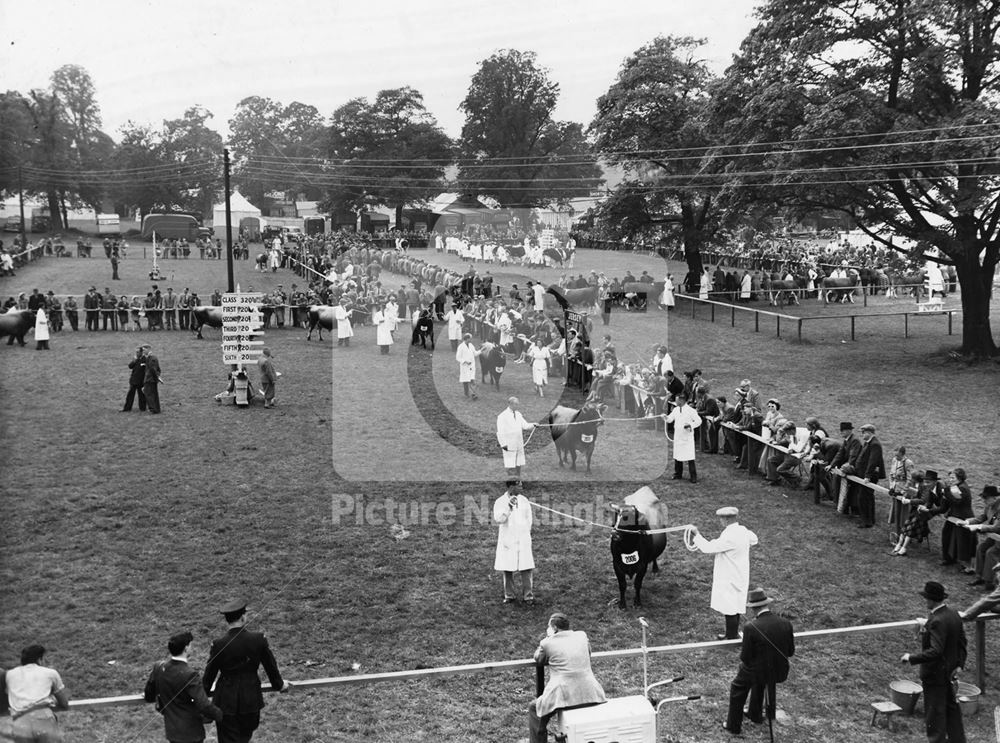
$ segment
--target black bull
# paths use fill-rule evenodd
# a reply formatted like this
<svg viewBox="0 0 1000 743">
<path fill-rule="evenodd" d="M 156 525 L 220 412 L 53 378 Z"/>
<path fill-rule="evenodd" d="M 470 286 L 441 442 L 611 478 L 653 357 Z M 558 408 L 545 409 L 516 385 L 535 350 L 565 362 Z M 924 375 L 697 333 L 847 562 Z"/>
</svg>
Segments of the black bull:
<svg viewBox="0 0 1000 743">
<path fill-rule="evenodd" d="M 0 338 L 5 335 L 9 336 L 8 345 L 12 345 L 16 338 L 20 346 L 25 346 L 25 334 L 34 326 L 35 320 L 35 312 L 31 310 L 10 310 L 0 315 Z"/>
<path fill-rule="evenodd" d="M 319 327 L 319 340 L 323 341 L 322 332 L 324 328 L 331 332 L 336 326 L 333 307 L 324 305 L 313 305 L 308 308 L 308 322 L 309 324 L 306 341 L 310 341 L 313 330 Z"/>
<path fill-rule="evenodd" d="M 598 426 L 603 424 L 602 411 L 606 407 L 588 403 L 579 410 L 563 406 L 556 406 L 548 416 L 552 438 L 558 454 L 560 467 L 571 458 L 571 468 L 575 470 L 578 451 L 586 456 L 587 466 L 587 473 L 591 474 L 591 460 L 597 440 Z"/>
<path fill-rule="evenodd" d="M 644 487 L 635 493 L 625 498 L 623 507 L 611 506 L 617 514 L 610 543 L 613 565 L 619 589 L 619 608 L 626 608 L 625 592 L 627 578 L 633 579 L 635 597 L 634 606 L 641 607 L 641 589 L 644 577 L 650 564 L 654 573 L 659 571 L 657 560 L 666 547 L 666 533 L 647 533 L 665 527 L 667 522 L 666 515 L 660 507 L 659 501 L 650 488 Z"/>
<path fill-rule="evenodd" d="M 481 372 L 482 383 L 486 384 L 488 376 L 492 384 L 499 390 L 500 380 L 506 365 L 506 355 L 500 346 L 489 342 L 482 343 L 480 354 Z"/>
</svg>

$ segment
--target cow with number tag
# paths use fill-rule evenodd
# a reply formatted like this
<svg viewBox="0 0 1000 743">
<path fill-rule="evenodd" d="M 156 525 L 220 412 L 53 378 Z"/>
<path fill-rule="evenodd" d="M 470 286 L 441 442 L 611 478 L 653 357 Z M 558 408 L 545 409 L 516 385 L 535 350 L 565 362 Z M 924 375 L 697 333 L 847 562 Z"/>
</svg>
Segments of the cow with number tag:
<svg viewBox="0 0 1000 743">
<path fill-rule="evenodd" d="M 607 405 L 588 402 L 579 410 L 563 406 L 557 406 L 550 412 L 548 419 L 552 438 L 558 454 L 560 467 L 567 461 L 572 460 L 571 469 L 576 469 L 577 451 L 586 456 L 587 466 L 587 473 L 591 474 L 591 460 L 596 445 L 598 428 L 604 422 L 603 413 Z"/>
<path fill-rule="evenodd" d="M 619 608 L 623 609 L 627 607 L 625 595 L 628 577 L 634 581 L 634 607 L 642 606 L 640 591 L 650 563 L 654 574 L 659 571 L 657 560 L 664 551 L 666 543 L 666 533 L 648 533 L 665 527 L 667 523 L 667 509 L 648 486 L 644 486 L 631 495 L 625 498 L 622 506 L 610 505 L 616 515 L 610 543 L 613 565 L 619 588 Z"/>
</svg>

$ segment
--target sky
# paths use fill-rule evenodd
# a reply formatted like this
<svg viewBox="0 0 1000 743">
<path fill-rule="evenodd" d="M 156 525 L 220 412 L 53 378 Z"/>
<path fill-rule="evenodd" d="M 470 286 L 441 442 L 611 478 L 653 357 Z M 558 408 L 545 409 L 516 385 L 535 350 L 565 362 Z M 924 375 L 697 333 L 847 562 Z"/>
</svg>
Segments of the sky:
<svg viewBox="0 0 1000 743">
<path fill-rule="evenodd" d="M 459 136 L 464 118 L 458 107 L 480 62 L 501 48 L 534 51 L 562 92 L 554 118 L 590 124 L 597 100 L 613 82 L 624 59 L 657 35 L 687 35 L 707 39 L 702 58 L 721 73 L 754 23 L 754 0 L 639 0 L 622 3 L 593 0 L 504 1 L 491 4 L 449 0 L 438 2 L 287 0 L 266 3 L 259 0 L 173 0 L 153 3 L 146 0 L 34 0 L 0 0 L 0 89 L 21 91 L 48 87 L 52 73 L 65 63 L 84 66 L 95 84 L 105 132 L 118 141 L 118 129 L 127 121 L 159 127 L 164 120 L 178 118 L 192 105 L 202 105 L 215 115 L 208 125 L 226 136 L 228 123 L 240 99 L 256 94 L 286 104 L 296 101 L 315 106 L 325 118 L 352 97 L 372 98 L 380 90 L 408 85 L 422 92 L 426 106 L 449 136 Z"/>
</svg>

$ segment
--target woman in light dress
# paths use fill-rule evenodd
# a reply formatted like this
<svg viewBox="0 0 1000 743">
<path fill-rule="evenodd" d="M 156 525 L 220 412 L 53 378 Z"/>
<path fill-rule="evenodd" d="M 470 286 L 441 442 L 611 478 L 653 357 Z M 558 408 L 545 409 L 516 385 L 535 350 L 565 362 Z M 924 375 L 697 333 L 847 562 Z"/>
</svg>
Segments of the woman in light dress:
<svg viewBox="0 0 1000 743">
<path fill-rule="evenodd" d="M 543 345 L 543 340 L 541 336 L 534 337 L 534 344 L 528 349 L 527 354 L 531 358 L 532 372 L 532 380 L 539 397 L 544 397 L 544 388 L 548 382 L 548 371 L 551 354 L 550 350 L 547 346 Z"/>
<path fill-rule="evenodd" d="M 675 305 L 674 290 L 674 284 L 672 275 L 668 273 L 664 281 L 664 287 L 659 299 L 659 303 L 661 307 L 665 307 L 668 311 L 673 309 Z"/>
</svg>

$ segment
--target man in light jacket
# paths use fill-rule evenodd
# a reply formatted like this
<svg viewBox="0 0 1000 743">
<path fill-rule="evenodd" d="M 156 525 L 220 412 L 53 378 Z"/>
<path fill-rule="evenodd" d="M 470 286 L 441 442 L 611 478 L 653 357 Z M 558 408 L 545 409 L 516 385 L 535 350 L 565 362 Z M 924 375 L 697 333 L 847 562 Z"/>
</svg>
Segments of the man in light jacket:
<svg viewBox="0 0 1000 743">
<path fill-rule="evenodd" d="M 554 612 L 549 619 L 546 637 L 542 639 L 534 655 L 535 664 L 550 666 L 550 677 L 542 695 L 531 702 L 528 709 L 529 743 L 544 743 L 548 740 L 547 725 L 550 719 L 558 710 L 590 706 L 606 702 L 605 692 L 591 671 L 589 639 L 584 631 L 571 631 L 569 619 L 563 614 Z"/>
<path fill-rule="evenodd" d="M 690 479 L 691 483 L 697 483 L 697 473 L 695 463 L 696 436 L 695 431 L 702 423 L 702 419 L 694 409 L 688 403 L 688 395 L 682 392 L 676 396 L 676 405 L 666 418 L 666 425 L 673 424 L 674 428 L 673 450 L 674 466 L 673 480 L 682 480 L 684 462 L 688 463 Z"/>
<path fill-rule="evenodd" d="M 508 406 L 497 417 L 497 440 L 503 452 L 504 465 L 510 477 L 519 479 L 521 475 L 521 468 L 525 463 L 525 447 L 523 437 L 523 432 L 533 430 L 535 425 L 526 421 L 519 410 L 520 404 L 518 398 L 512 396 L 508 401 Z"/>
<path fill-rule="evenodd" d="M 710 607 L 725 616 L 725 633 L 717 635 L 718 640 L 738 639 L 739 616 L 745 612 L 749 581 L 749 548 L 759 543 L 756 534 L 738 523 L 739 510 L 734 507 L 724 507 L 716 511 L 723 529 L 719 537 L 711 541 L 707 540 L 693 526 L 693 543 L 700 552 L 715 555 L 711 600 Z"/>
</svg>

